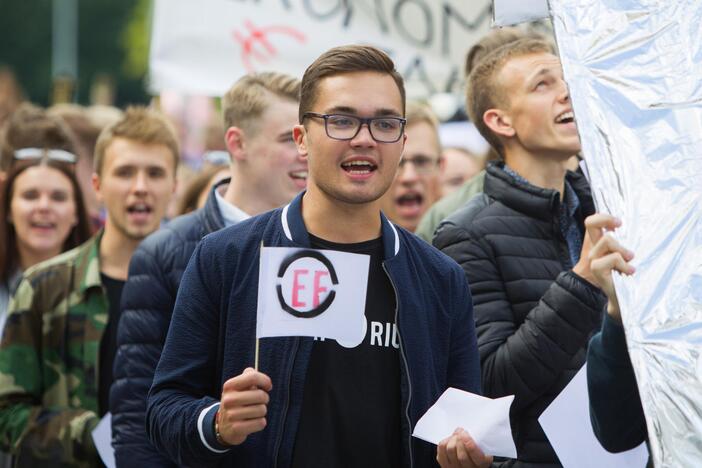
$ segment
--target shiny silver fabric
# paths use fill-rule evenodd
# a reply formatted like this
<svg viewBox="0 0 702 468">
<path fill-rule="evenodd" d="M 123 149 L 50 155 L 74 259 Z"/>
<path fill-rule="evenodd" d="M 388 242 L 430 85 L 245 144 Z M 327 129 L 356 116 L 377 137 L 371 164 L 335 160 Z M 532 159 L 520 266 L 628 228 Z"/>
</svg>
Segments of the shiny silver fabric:
<svg viewBox="0 0 702 468">
<path fill-rule="evenodd" d="M 637 274 L 630 278 L 615 278 L 631 355 L 647 420 L 653 460 L 657 467 L 702 467 L 702 0 L 549 0 L 558 45 L 571 96 L 598 210 L 620 216 L 624 226 L 616 232 L 619 240 L 636 253 Z"/>
</svg>

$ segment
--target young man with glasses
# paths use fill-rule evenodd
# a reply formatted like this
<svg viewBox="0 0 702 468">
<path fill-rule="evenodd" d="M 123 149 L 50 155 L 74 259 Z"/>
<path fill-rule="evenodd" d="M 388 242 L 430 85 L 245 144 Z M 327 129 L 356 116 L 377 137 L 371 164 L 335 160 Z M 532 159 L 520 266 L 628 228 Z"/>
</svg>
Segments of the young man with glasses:
<svg viewBox="0 0 702 468">
<path fill-rule="evenodd" d="M 437 457 L 444 466 L 488 466 L 490 462 L 463 430 L 454 434 L 438 448 L 410 436 L 416 422 L 448 386 L 479 392 L 477 355 L 468 288 L 461 269 L 415 236 L 393 226 L 380 212 L 380 199 L 394 178 L 404 144 L 404 85 L 388 55 L 369 46 L 346 46 L 328 50 L 309 67 L 302 78 L 299 123 L 293 130 L 298 151 L 309 163 L 308 189 L 283 208 L 269 212 L 208 236 L 197 247 L 184 274 L 166 342 L 149 397 L 147 412 L 147 427 L 153 443 L 181 465 L 264 466 L 433 466 Z M 370 261 L 365 309 L 366 335 L 360 345 L 348 349 L 335 341 L 296 337 L 284 337 L 260 340 L 260 372 L 251 368 L 255 360 L 259 254 L 260 245 L 327 249 L 369 255 Z M 370 332 L 380 323 L 391 335 L 377 341 Z"/>
<path fill-rule="evenodd" d="M 408 138 L 404 149 L 397 174 L 390 188 L 383 198 L 383 210 L 390 220 L 411 232 L 415 231 L 423 215 L 439 197 L 439 161 L 441 153 L 441 147 L 438 131 L 438 120 L 429 108 L 417 103 L 409 103 L 407 107 L 407 124 L 405 132 Z"/>
<path fill-rule="evenodd" d="M 163 114 L 144 108 L 128 108 L 122 120 L 102 130 L 95 149 L 93 185 L 99 199 L 106 206 L 107 217 L 104 229 L 78 247 L 28 269 L 11 301 L 0 350 L 0 447 L 12 450 L 17 466 L 55 466 L 72 467 L 101 466 L 91 432 L 107 411 L 115 351 L 121 294 L 131 256 L 143 238 L 158 228 L 175 188 L 175 174 L 179 158 L 179 148 L 174 130 Z M 49 157 L 68 158 L 64 152 L 52 152 Z M 23 158 L 33 157 L 34 150 L 19 154 Z"/>
</svg>

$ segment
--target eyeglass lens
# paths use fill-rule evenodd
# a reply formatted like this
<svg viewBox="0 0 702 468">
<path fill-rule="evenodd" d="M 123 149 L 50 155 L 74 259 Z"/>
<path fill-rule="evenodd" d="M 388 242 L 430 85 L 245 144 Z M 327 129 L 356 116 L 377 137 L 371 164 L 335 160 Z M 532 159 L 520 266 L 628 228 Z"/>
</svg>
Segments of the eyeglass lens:
<svg viewBox="0 0 702 468">
<path fill-rule="evenodd" d="M 326 120 L 326 129 L 329 137 L 339 139 L 345 140 L 354 138 L 360 130 L 362 122 L 359 118 L 353 116 L 339 115 L 329 115 Z M 401 137 L 403 128 L 402 121 L 397 118 L 373 118 L 368 120 L 369 130 L 373 139 L 379 142 L 395 142 Z"/>
</svg>

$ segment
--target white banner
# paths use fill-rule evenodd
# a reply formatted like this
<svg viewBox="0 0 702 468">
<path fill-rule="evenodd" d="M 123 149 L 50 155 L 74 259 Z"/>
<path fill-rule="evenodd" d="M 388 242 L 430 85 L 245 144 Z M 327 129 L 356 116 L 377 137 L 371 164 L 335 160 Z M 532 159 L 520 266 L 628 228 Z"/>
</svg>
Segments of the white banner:
<svg viewBox="0 0 702 468">
<path fill-rule="evenodd" d="M 193 94 L 220 96 L 240 77 L 248 72 L 261 71 L 279 71 L 301 77 L 305 69 L 323 52 L 334 46 L 358 43 L 374 45 L 389 53 L 406 80 L 408 97 L 423 97 L 438 92 L 462 92 L 464 61 L 467 50 L 489 29 L 492 17 L 491 0 L 201 0 L 155 0 L 150 55 L 150 89 L 155 92 L 170 90 Z"/>
</svg>

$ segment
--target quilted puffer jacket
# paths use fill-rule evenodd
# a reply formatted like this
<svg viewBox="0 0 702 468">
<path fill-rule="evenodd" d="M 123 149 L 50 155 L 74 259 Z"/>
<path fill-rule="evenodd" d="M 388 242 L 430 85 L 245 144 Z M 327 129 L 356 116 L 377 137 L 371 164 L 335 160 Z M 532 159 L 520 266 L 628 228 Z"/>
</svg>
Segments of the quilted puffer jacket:
<svg viewBox="0 0 702 468">
<path fill-rule="evenodd" d="M 570 269 L 572 263 L 559 222 L 560 196 L 557 191 L 540 188 L 519 180 L 505 171 L 503 163 L 495 163 L 488 168 L 483 192 L 441 223 L 432 243 L 463 266 L 472 293 L 481 364 L 483 394 L 492 398 L 515 394 L 515 399 L 511 409 L 511 423 L 519 460 L 506 462 L 506 466 L 531 467 L 559 466 L 558 460 L 538 422 L 538 417 L 584 364 L 589 337 L 599 328 L 607 299 L 602 292 Z M 595 210 L 587 182 L 582 175 L 568 172 L 567 179 L 581 203 L 576 215 L 579 224 Z"/>
<path fill-rule="evenodd" d="M 112 414 L 113 443 L 117 467 L 176 467 L 174 463 L 158 453 L 148 439 L 145 428 L 146 400 L 164 344 L 182 275 L 196 246 L 205 235 L 223 228 L 224 223 L 213 191 L 221 185 L 229 182 L 227 178 L 213 188 L 204 207 L 194 212 L 176 218 L 162 228 L 145 239 L 133 255 L 130 265 L 128 280 L 124 287 L 121 302 L 122 311 L 118 331 L 118 348 L 114 365 L 114 379 L 110 394 L 110 410 Z"/>
</svg>

